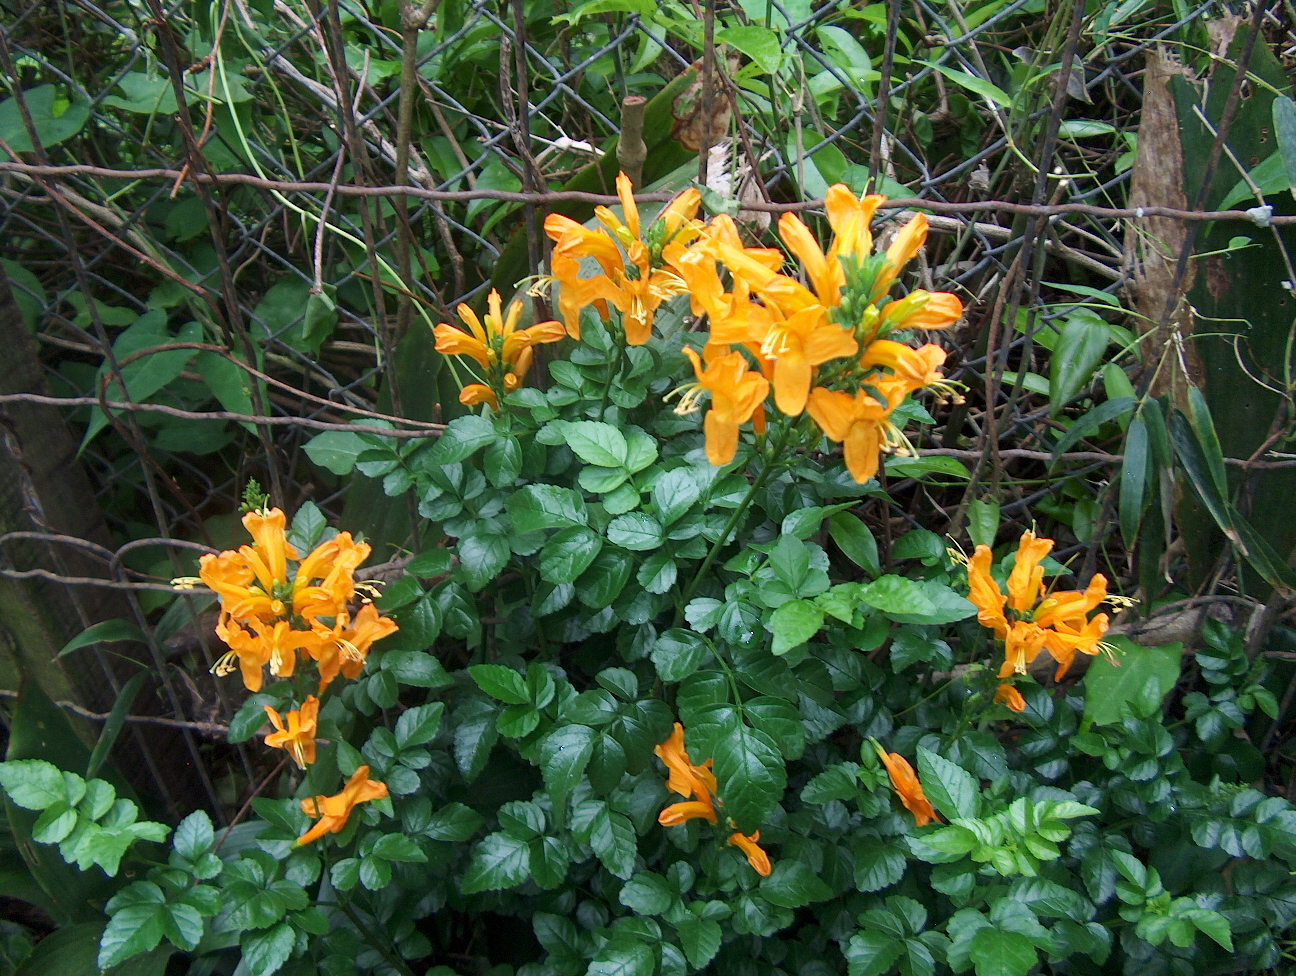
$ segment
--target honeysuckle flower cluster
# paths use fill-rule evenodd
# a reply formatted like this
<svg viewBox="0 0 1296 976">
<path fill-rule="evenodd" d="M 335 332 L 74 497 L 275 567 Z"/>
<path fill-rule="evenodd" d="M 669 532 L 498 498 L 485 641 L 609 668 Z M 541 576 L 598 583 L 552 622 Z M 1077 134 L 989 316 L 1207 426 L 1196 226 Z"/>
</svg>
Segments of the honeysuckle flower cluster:
<svg viewBox="0 0 1296 976">
<path fill-rule="evenodd" d="M 1094 656 L 1105 648 L 1102 639 L 1108 627 L 1108 614 L 1088 615 L 1102 603 L 1116 599 L 1108 595 L 1106 577 L 1096 573 L 1084 591 L 1046 591 L 1043 586 L 1044 567 L 1040 564 L 1052 549 L 1055 541 L 1026 532 L 1021 537 L 1005 595 L 990 573 L 993 552 L 985 545 L 978 546 L 967 565 L 970 601 L 978 608 L 978 621 L 1004 643 L 1005 657 L 999 671 L 1000 678 L 1026 674 L 1028 666 L 1045 650 L 1058 664 L 1055 680 L 1062 680 L 1078 653 Z M 1016 712 L 1025 707 L 1019 693 L 1009 685 L 1001 685 L 995 698 Z"/>
<path fill-rule="evenodd" d="M 523 309 L 520 299 L 511 303 L 507 315 L 503 315 L 501 296 L 493 289 L 488 297 L 488 311 L 484 323 L 467 304 L 459 304 L 457 312 L 470 331 L 444 323 L 435 326 L 436 351 L 444 355 L 465 356 L 475 361 L 481 369 L 484 382 L 464 384 L 459 397 L 460 402 L 469 405 L 486 403 L 496 410 L 503 395 L 520 387 L 533 362 L 533 346 L 559 341 L 565 334 L 563 326 L 555 320 L 520 329 L 516 329 Z"/>
<path fill-rule="evenodd" d="M 349 606 L 356 596 L 354 570 L 368 557 L 371 547 L 343 531 L 320 545 L 303 559 L 286 540 L 286 517 L 279 508 L 248 511 L 242 519 L 255 544 L 201 557 L 199 579 L 219 596 L 221 606 L 215 633 L 230 649 L 211 669 L 221 677 L 238 668 L 249 691 L 261 689 L 267 665 L 275 678 L 292 678 L 300 654 L 317 662 L 321 692 L 340 674 L 353 679 L 360 674 L 370 645 L 398 629 L 392 619 L 380 616 L 372 603 L 365 602 L 353 616 Z M 288 561 L 299 561 L 295 574 L 290 579 Z"/>
<path fill-rule="evenodd" d="M 713 798 L 717 791 L 717 783 L 711 768 L 712 760 L 708 759 L 700 766 L 692 764 L 684 744 L 684 729 L 681 723 L 675 722 L 671 736 L 653 749 L 655 754 L 666 765 L 668 772 L 667 788 L 686 799 L 682 802 L 673 803 L 661 811 L 658 820 L 662 826 L 679 826 L 693 819 L 704 819 L 714 825 L 719 821 Z M 759 846 L 760 832 L 756 831 L 749 836 L 733 830 L 728 839 L 728 844 L 740 848 L 754 871 L 763 876 L 768 876 L 772 869 L 768 854 Z"/>
<path fill-rule="evenodd" d="M 261 689 L 267 665 L 275 678 L 293 678 L 300 655 L 317 663 L 320 695 L 340 673 L 351 680 L 359 676 L 372 643 L 396 631 L 398 626 L 366 600 L 353 615 L 350 607 L 357 596 L 354 571 L 370 555 L 371 547 L 342 531 L 302 558 L 286 538 L 286 516 L 279 508 L 249 510 L 242 520 L 255 544 L 201 557 L 199 579 L 219 596 L 221 606 L 215 633 L 230 649 L 211 670 L 222 677 L 239 668 L 246 687 L 253 692 Z M 342 831 L 355 804 L 387 796 L 387 786 L 368 778 L 368 767 L 360 767 L 340 794 L 303 799 L 302 810 L 319 822 L 297 842 L 307 844 L 326 833 Z M 284 717 L 272 706 L 263 706 L 274 730 L 264 738 L 268 746 L 284 749 L 299 769 L 305 770 L 316 758 L 316 733 L 320 700 L 309 694 L 298 709 L 290 709 Z M 289 561 L 298 561 L 296 572 L 290 575 Z M 189 585 L 194 581 L 180 580 L 177 585 Z"/>
<path fill-rule="evenodd" d="M 889 290 L 926 241 L 927 221 L 921 213 L 911 218 L 885 252 L 874 253 L 870 225 L 883 195 L 856 196 L 841 183 L 828 189 L 824 205 L 834 238 L 825 253 L 801 218 L 787 213 L 778 222 L 783 244 L 799 261 L 809 286 L 784 271 L 784 253 L 779 249 L 745 246 L 733 219 L 720 214 L 704 224 L 695 218 L 701 197 L 695 188 L 678 195 L 646 229 L 624 173 L 616 181 L 624 219 L 601 207 L 596 212 L 601 227 L 590 229 L 566 217 L 551 213 L 543 226 L 554 243 L 551 274 L 540 283 L 559 285 L 558 306 L 568 335 L 579 340 L 581 310 L 592 305 L 605 322 L 618 310 L 618 333 L 629 346 L 648 342 L 656 310 L 670 297 L 687 294 L 694 314 L 708 317 L 710 332 L 700 354 L 685 346 L 696 380 L 679 388 L 678 414 L 694 413 L 710 397 L 704 423 L 706 454 L 712 465 L 725 465 L 734 459 L 742 430 L 747 423 L 758 437 L 765 434 L 770 410 L 776 410 L 791 425 L 807 414 L 821 435 L 842 444 L 847 470 L 861 484 L 876 473 L 881 452 L 907 450 L 907 442 L 890 418 L 897 407 L 915 391 L 932 386 L 943 395 L 957 395 L 939 371 L 946 353 L 930 342 L 918 348 L 887 337 L 903 331 L 943 329 L 959 321 L 964 307 L 953 293 L 917 290 L 893 300 Z M 445 324 L 436 327 L 438 351 L 475 357 L 484 369 L 514 369 L 489 386 L 466 385 L 460 401 L 498 406 L 501 394 L 519 384 L 521 375 L 501 348 L 491 360 L 489 337 L 510 335 L 509 324 L 481 331 L 469 309 L 459 307 L 477 339 Z M 556 341 L 558 325 L 552 322 L 529 328 L 530 343 Z M 602 270 L 592 278 L 580 278 L 581 259 L 593 259 Z M 498 320 L 498 297 L 493 295 L 492 315 Z M 516 302 L 508 320 L 512 324 L 520 307 Z"/>
</svg>

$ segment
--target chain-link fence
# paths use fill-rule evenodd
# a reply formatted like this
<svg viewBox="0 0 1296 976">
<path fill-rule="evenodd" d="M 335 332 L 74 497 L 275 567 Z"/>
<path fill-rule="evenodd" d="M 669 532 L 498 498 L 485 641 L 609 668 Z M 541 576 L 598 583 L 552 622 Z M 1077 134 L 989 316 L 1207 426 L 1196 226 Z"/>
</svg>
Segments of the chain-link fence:
<svg viewBox="0 0 1296 976">
<path fill-rule="evenodd" d="M 755 239 L 780 211 L 812 209 L 832 182 L 888 193 L 899 210 L 924 207 L 935 231 L 920 282 L 959 292 L 969 313 L 944 339 L 969 398 L 936 419 L 917 455 L 956 462 L 965 473 L 940 505 L 957 533 L 973 500 L 1000 487 L 1003 470 L 1036 470 L 1040 491 L 1001 498 L 1004 515 L 1024 517 L 1076 479 L 1114 475 L 1120 456 L 1072 440 L 1056 451 L 1058 380 L 1042 366 L 1066 323 L 1087 315 L 1146 365 L 1175 357 L 1195 235 L 1223 225 L 1206 204 L 1249 222 L 1230 226 L 1287 257 L 1275 217 L 1251 171 L 1268 156 L 1239 160 L 1228 132 L 1257 90 L 1283 94 L 1258 61 L 1285 71 L 1293 40 L 1290 3 L 1235 10 L 1218 3 L 1050 3 L 1043 0 L 861 4 L 742 0 L 655 4 L 621 0 L 570 3 L 263 0 L 55 2 L 0 5 L 0 67 L 7 84 L 0 110 L 0 254 L 17 305 L 5 341 L 15 360 L 40 364 L 45 375 L 16 372 L 0 397 L 9 413 L 45 409 L 43 424 L 69 423 L 89 485 L 42 480 L 41 443 L 23 442 L 22 489 L 5 518 L 3 570 L 11 582 L 93 576 L 130 604 L 114 610 L 142 631 L 163 687 L 154 719 L 181 725 L 195 769 L 203 767 L 201 740 L 229 709 L 169 663 L 178 653 L 217 654 L 187 618 L 203 601 L 167 611 L 170 577 L 186 575 L 199 552 L 228 544 L 242 485 L 257 477 L 286 508 L 310 498 L 333 514 L 347 506 L 391 552 L 417 546 L 417 513 L 387 511 L 304 446 L 322 432 L 381 434 L 399 441 L 436 435 L 458 389 L 432 349 L 431 326 L 547 270 L 542 216 L 555 208 L 585 221 L 610 195 L 617 166 L 638 166 L 642 201 L 661 200 L 699 178 Z M 1201 190 L 1186 198 L 1168 159 L 1149 158 L 1147 139 L 1165 135 L 1166 119 L 1143 114 L 1148 66 L 1165 51 L 1178 72 L 1208 74 L 1206 151 L 1178 162 Z M 1118 498 L 1103 490 L 1070 519 L 1085 570 L 1112 558 Z M 88 529 L 72 531 L 47 516 L 49 492 L 103 516 Z M 104 695 L 80 697 L 82 712 L 103 717 L 124 682 L 103 653 Z M 62 628 L 61 643 L 105 616 L 84 605 Z M 920 492 L 879 517 L 913 519 Z M 65 566 L 60 547 L 79 547 L 80 572 Z M 1165 379 L 1134 369 L 1140 392 Z M 643 142 L 616 142 L 625 119 Z M 233 799 L 205 780 L 213 807 Z M 1242 196 L 1209 188 L 1251 181 Z M 1046 473 L 1060 456 L 1069 482 Z M 1109 373 L 1107 396 L 1124 395 Z"/>
</svg>

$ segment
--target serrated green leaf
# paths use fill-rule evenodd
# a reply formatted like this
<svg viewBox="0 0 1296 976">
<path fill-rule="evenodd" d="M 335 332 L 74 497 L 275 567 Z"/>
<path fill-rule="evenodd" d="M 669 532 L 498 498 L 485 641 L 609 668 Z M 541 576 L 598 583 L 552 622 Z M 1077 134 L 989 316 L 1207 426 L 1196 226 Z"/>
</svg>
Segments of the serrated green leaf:
<svg viewBox="0 0 1296 976">
<path fill-rule="evenodd" d="M 974 818 L 979 815 L 980 803 L 980 792 L 976 782 L 970 774 L 960 766 L 919 746 L 917 753 L 917 771 L 925 793 L 936 809 L 948 820 L 961 817 Z"/>
<path fill-rule="evenodd" d="M 711 642 L 703 635 L 681 628 L 673 628 L 660 635 L 654 643 L 650 654 L 656 670 L 663 681 L 678 682 L 693 674 L 712 652 Z"/>
<path fill-rule="evenodd" d="M 779 606 L 773 613 L 768 626 L 773 635 L 772 652 L 777 655 L 782 655 L 794 648 L 805 643 L 823 627 L 824 612 L 814 603 L 807 600 L 791 600 Z"/>
<path fill-rule="evenodd" d="M 528 843 L 504 833 L 495 833 L 487 836 L 474 848 L 464 875 L 461 891 L 465 894 L 513 887 L 525 881 L 530 875 L 530 858 Z"/>
<path fill-rule="evenodd" d="M 585 463 L 610 468 L 617 468 L 626 464 L 629 450 L 625 437 L 620 430 L 609 424 L 592 421 L 580 421 L 564 424 L 567 445 Z"/>
<path fill-rule="evenodd" d="M 468 670 L 471 677 L 482 690 L 493 697 L 508 704 L 520 705 L 531 704 L 531 695 L 524 677 L 513 669 L 504 665 L 490 664 L 472 665 Z"/>
<path fill-rule="evenodd" d="M 765 733 L 740 725 L 714 744 L 713 758 L 719 793 L 728 815 L 734 820 L 740 832 L 749 834 L 757 830 L 781 799 L 786 785 L 786 770 L 776 745 Z"/>
<path fill-rule="evenodd" d="M 773 904 L 787 908 L 799 908 L 814 902 L 826 901 L 833 896 L 832 890 L 805 863 L 795 860 L 780 859 L 775 862 L 770 875 L 762 880 L 759 887 L 763 897 Z"/>
</svg>

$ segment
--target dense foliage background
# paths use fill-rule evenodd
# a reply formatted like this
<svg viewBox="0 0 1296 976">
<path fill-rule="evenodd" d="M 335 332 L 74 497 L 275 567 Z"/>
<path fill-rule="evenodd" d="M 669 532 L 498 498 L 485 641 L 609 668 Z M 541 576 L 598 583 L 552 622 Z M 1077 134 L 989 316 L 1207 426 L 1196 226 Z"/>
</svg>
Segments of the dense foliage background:
<svg viewBox="0 0 1296 976">
<path fill-rule="evenodd" d="M 0 833 L 0 973 L 427 973 L 628 976 L 671 973 L 1209 973 L 1284 972 L 1296 915 L 1292 631 L 1292 228 L 1296 149 L 1290 5 L 1158 2 L 530 2 L 0 2 L 0 335 L 0 684 L 6 829 Z M 822 200 L 831 184 L 889 195 L 873 228 L 883 248 L 917 209 L 930 220 L 928 242 L 895 291 L 952 291 L 966 312 L 937 342 L 959 396 L 912 398 L 895 411 L 912 444 L 858 486 L 835 444 L 798 427 L 798 454 L 747 435 L 733 465 L 708 464 L 700 415 L 678 416 L 662 398 L 694 376 L 685 354 L 711 328 L 682 294 L 659 306 L 651 342 L 627 346 L 622 319 L 585 312 L 581 337 L 536 346 L 528 382 L 496 413 L 459 402 L 472 365 L 437 353 L 433 327 L 485 309 L 491 288 L 522 302 L 520 328 L 561 317 L 553 268 L 548 213 L 592 226 L 620 168 L 633 173 L 644 217 L 701 177 L 703 214 L 733 216 L 747 246 L 779 247 L 778 215 L 796 211 L 828 246 Z M 198 574 L 200 556 L 247 544 L 238 509 L 251 480 L 287 515 L 301 556 L 345 530 L 373 547 L 353 592 L 400 626 L 320 698 L 318 758 L 307 775 L 269 743 L 266 704 L 285 716 L 316 690 L 303 672 L 255 691 L 210 671 L 222 657 L 215 593 L 170 582 Z M 1082 591 L 1097 572 L 1133 606 L 1111 608 L 1113 657 L 1018 679 L 1023 711 L 994 702 L 1002 649 L 976 621 L 959 553 L 988 545 L 1003 586 L 1025 530 L 1053 540 L 1049 585 Z M 726 824 L 661 827 L 668 775 L 653 753 L 680 721 L 690 762 L 711 756 Z M 335 793 L 363 765 L 391 792 L 357 807 L 344 832 L 295 848 L 310 822 L 300 798 Z M 918 825 L 874 746 L 907 757 L 942 823 Z M 728 838 L 759 830 L 773 873 L 761 877 Z"/>
</svg>

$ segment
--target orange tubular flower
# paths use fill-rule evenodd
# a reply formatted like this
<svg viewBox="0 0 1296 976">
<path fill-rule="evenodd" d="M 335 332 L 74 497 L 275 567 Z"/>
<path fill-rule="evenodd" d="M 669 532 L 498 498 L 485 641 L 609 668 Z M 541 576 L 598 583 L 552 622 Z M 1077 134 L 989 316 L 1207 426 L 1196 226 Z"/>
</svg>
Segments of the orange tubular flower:
<svg viewBox="0 0 1296 976">
<path fill-rule="evenodd" d="M 630 249 L 630 260 L 638 269 L 638 276 L 632 279 L 618 271 L 614 276 L 615 292 L 609 293 L 607 301 L 620 311 L 627 345 L 645 345 L 651 336 L 653 318 L 656 310 L 668 298 L 687 293 L 687 285 L 676 273 L 662 269 L 651 270 L 648 249 L 643 243 L 635 242 Z"/>
<path fill-rule="evenodd" d="M 315 696 L 308 696 L 299 710 L 289 711 L 286 717 L 286 727 L 278 712 L 269 705 L 264 706 L 269 719 L 277 731 L 267 736 L 265 742 L 268 746 L 286 749 L 301 770 L 316 759 L 315 735 L 319 701 Z"/>
<path fill-rule="evenodd" d="M 462 303 L 457 310 L 459 315 L 472 331 L 471 334 L 445 323 L 438 324 L 434 329 L 436 351 L 444 355 L 467 356 L 475 360 L 484 369 L 489 369 L 492 364 L 491 351 L 487 344 L 488 337 L 481 326 L 480 321 L 470 307 Z"/>
<path fill-rule="evenodd" d="M 701 199 L 697 189 L 686 190 L 671 201 L 644 235 L 630 179 L 621 172 L 615 182 L 622 205 L 624 222 L 607 207 L 599 206 L 594 213 L 605 230 L 591 230 L 562 215 L 551 214 L 545 221 L 545 232 L 556 243 L 552 265 L 553 277 L 560 285 L 559 305 L 569 334 L 579 338 L 579 313 L 586 306 L 594 303 L 605 320 L 609 304 L 621 312 L 626 341 L 631 345 L 644 345 L 650 337 L 655 310 L 667 299 L 688 291 L 679 275 L 660 266 L 663 257 L 672 266 L 684 252 L 683 245 L 692 240 L 700 230 L 694 219 Z M 604 273 L 589 279 L 580 279 L 578 258 L 591 257 L 597 260 Z"/>
<path fill-rule="evenodd" d="M 711 393 L 711 405 L 704 419 L 707 458 L 712 465 L 721 466 L 733 460 L 736 452 L 740 425 L 748 421 L 762 404 L 769 391 L 769 381 L 759 373 L 748 369 L 748 362 L 739 351 L 725 354 L 709 345 L 703 352 L 707 358 L 705 368 L 695 351 L 685 345 L 684 352 L 692 362 L 697 382 L 680 388 L 682 395 L 675 409 L 676 414 L 685 415 L 698 410 L 698 402 L 703 392 Z"/>
<path fill-rule="evenodd" d="M 709 799 L 680 802 L 672 804 L 663 809 L 659 815 L 659 825 L 670 827 L 679 826 L 693 819 L 705 819 L 714 825 L 718 820 L 712 803 Z"/>
<path fill-rule="evenodd" d="M 771 863 L 768 855 L 758 844 L 760 832 L 756 831 L 751 835 L 744 835 L 738 832 L 731 834 L 728 840 L 729 844 L 740 848 L 746 856 L 751 867 L 761 876 L 769 876 L 771 872 Z"/>
<path fill-rule="evenodd" d="M 239 551 L 228 550 L 217 554 L 204 554 L 200 560 L 199 577 L 205 585 L 217 593 L 220 599 L 222 617 L 239 620 L 253 617 L 272 618 L 275 614 L 273 597 L 253 584 L 255 574 L 246 557 Z"/>
<path fill-rule="evenodd" d="M 669 738 L 654 748 L 654 754 L 666 765 L 669 772 L 667 784 L 668 789 L 686 798 L 696 795 L 699 799 L 709 803 L 716 790 L 716 781 L 711 770 L 712 760 L 708 759 L 702 766 L 696 766 L 691 763 L 684 745 L 684 727 L 677 721 Z"/>
<path fill-rule="evenodd" d="M 350 532 L 341 532 L 332 539 L 321 544 L 301 562 L 293 586 L 293 608 L 295 613 L 307 619 L 322 616 L 335 616 L 345 610 L 355 593 L 353 574 L 356 568 L 368 558 L 372 548 L 365 542 L 355 543 Z M 312 585 L 313 580 L 320 580 L 318 584 Z"/>
<path fill-rule="evenodd" d="M 305 646 L 306 651 L 317 661 L 320 678 L 320 693 L 336 678 L 339 672 L 349 679 L 355 679 L 363 670 L 365 659 L 373 643 L 395 632 L 398 628 L 394 621 L 379 614 L 373 604 L 367 602 L 355 616 L 354 622 L 350 621 L 345 613 L 340 615 L 332 628 L 317 625 L 312 643 Z"/>
<path fill-rule="evenodd" d="M 1045 647 L 1059 665 L 1054 679 L 1060 682 L 1069 669 L 1077 652 L 1092 656 L 1098 653 L 1100 643 L 1108 628 L 1108 615 L 1101 612 L 1078 628 L 1065 621 L 1058 621 L 1046 635 Z"/>
<path fill-rule="evenodd" d="M 1049 632 L 1034 623 L 1021 620 L 1013 621 L 1005 640 L 1005 659 L 997 676 L 1004 678 L 1016 674 L 1025 675 L 1028 667 L 1044 648 Z"/>
<path fill-rule="evenodd" d="M 435 326 L 436 350 L 444 355 L 465 355 L 477 362 L 486 372 L 491 388 L 517 389 L 531 362 L 531 349 L 534 345 L 557 342 L 567 334 L 565 327 L 556 321 L 543 322 L 523 329 L 516 328 L 523 310 L 522 300 L 513 300 L 505 316 L 499 292 L 493 289 L 488 298 L 488 310 L 484 323 L 468 305 L 460 304 L 456 310 L 469 329 L 469 333 L 445 323 Z M 473 402 L 491 402 L 482 394 L 475 391 Z"/>
<path fill-rule="evenodd" d="M 360 766 L 351 777 L 341 793 L 333 796 L 318 796 L 303 799 L 301 803 L 303 812 L 319 822 L 297 840 L 297 846 L 308 844 L 329 832 L 338 833 L 344 828 L 353 808 L 359 803 L 383 798 L 389 794 L 386 784 L 368 778 L 369 766 Z"/>
<path fill-rule="evenodd" d="M 886 252 L 887 262 L 874 283 L 874 297 L 880 297 L 896 279 L 900 272 L 917 254 L 925 243 L 928 230 L 928 222 L 924 214 L 918 213 L 903 227 Z"/>
<path fill-rule="evenodd" d="M 906 394 L 927 386 L 945 387 L 944 376 L 936 369 L 945 361 L 946 353 L 940 347 L 929 343 L 918 349 L 891 340 L 881 339 L 871 343 L 860 360 L 860 366 L 865 369 L 881 367 L 889 369 L 904 389 Z"/>
<path fill-rule="evenodd" d="M 1053 540 L 1038 539 L 1029 531 L 1021 537 L 1014 566 L 1007 583 L 1008 595 L 1004 596 L 989 572 L 992 555 L 988 547 L 979 545 L 968 563 L 969 600 L 978 607 L 978 621 L 1005 642 L 1005 659 L 998 674 L 1002 678 L 1014 673 L 1022 674 L 1043 649 L 1059 663 L 1055 679 L 1062 680 L 1077 654 L 1097 655 L 1108 624 L 1108 615 L 1100 612 L 1091 619 L 1087 615 L 1108 598 L 1105 576 L 1096 573 L 1084 591 L 1062 591 L 1041 595 L 1044 568 L 1039 564 L 1052 549 Z"/>
<path fill-rule="evenodd" d="M 906 296 L 890 303 L 885 307 L 882 324 L 886 331 L 913 329 L 931 330 L 948 328 L 959 320 L 963 313 L 963 305 L 958 297 L 948 292 L 931 293 L 917 288 Z"/>
<path fill-rule="evenodd" d="M 586 257 L 594 258 L 606 274 L 610 275 L 622 266 L 622 257 L 613 239 L 601 230 L 592 230 L 569 218 L 559 214 L 549 214 L 544 221 L 544 231 L 555 243 L 555 254 L 571 260 Z"/>
<path fill-rule="evenodd" d="M 877 753 L 887 770 L 894 788 L 904 805 L 915 817 L 917 826 L 921 827 L 938 818 L 930 802 L 926 796 L 911 765 L 899 754 L 885 752 L 880 746 L 876 746 Z"/>
<path fill-rule="evenodd" d="M 854 395 L 817 386 L 809 395 L 806 408 L 812 418 L 831 440 L 844 444 L 844 456 L 847 467 L 855 481 L 862 484 L 874 476 L 878 470 L 880 452 L 887 440 L 893 403 L 879 401 L 862 389 Z M 890 391 L 879 390 L 885 394 Z"/>
<path fill-rule="evenodd" d="M 873 241 L 870 226 L 877 208 L 887 198 L 882 195 L 868 195 L 856 199 L 851 191 L 843 184 L 836 184 L 828 188 L 825 197 L 825 207 L 829 223 L 833 230 L 835 239 L 828 255 L 830 259 L 848 255 L 859 254 L 865 257 L 872 253 Z"/>
<path fill-rule="evenodd" d="M 1025 702 L 1020 692 L 1011 684 L 1001 683 L 996 690 L 994 702 L 1003 704 L 1012 711 L 1016 713 L 1022 712 L 1025 707 Z"/>
<path fill-rule="evenodd" d="M 216 624 L 215 632 L 218 638 L 230 647 L 230 651 L 218 659 L 211 669 L 214 674 L 221 677 L 228 675 L 237 667 L 241 671 L 246 689 L 255 693 L 261 689 L 264 677 L 263 670 L 270 659 L 270 646 L 260 635 L 250 633 L 240 624 L 221 621 Z"/>
<path fill-rule="evenodd" d="M 465 405 L 475 405 L 487 402 L 493 409 L 498 409 L 498 399 L 494 391 L 483 384 L 477 383 L 464 385 L 460 392 L 459 401 Z"/>
<path fill-rule="evenodd" d="M 821 304 L 830 308 L 840 302 L 841 290 L 845 284 L 845 276 L 841 263 L 833 257 L 826 257 L 812 234 L 800 218 L 788 212 L 779 219 L 779 233 L 787 246 L 799 259 Z"/>
<path fill-rule="evenodd" d="M 969 599 L 978 609 L 978 621 L 982 626 L 993 630 L 999 639 L 1006 639 L 1009 628 L 1004 612 L 1004 607 L 1007 600 L 990 574 L 992 553 L 988 546 L 979 545 L 968 563 Z"/>
<path fill-rule="evenodd" d="M 709 758 L 702 766 L 693 765 L 684 747 L 684 730 L 681 723 L 675 722 L 669 738 L 654 748 L 654 753 L 666 765 L 669 772 L 667 786 L 673 792 L 685 797 L 686 801 L 669 805 L 659 813 L 659 823 L 664 826 L 678 826 L 692 819 L 705 819 L 714 824 L 717 818 L 712 799 L 716 791 L 716 783 Z M 696 795 L 696 801 L 687 799 Z"/>
<path fill-rule="evenodd" d="M 762 353 L 774 360 L 774 386 L 775 402 L 781 412 L 789 416 L 798 416 L 804 409 L 810 390 L 814 367 L 833 359 L 856 355 L 859 345 L 850 333 L 829 321 L 826 311 L 822 306 L 813 306 L 792 314 L 789 318 L 772 325 L 762 346 Z"/>
<path fill-rule="evenodd" d="M 243 515 L 242 523 L 254 540 L 254 547 L 241 546 L 240 551 L 247 558 L 264 590 L 271 593 L 275 583 L 282 583 L 287 581 L 287 560 L 300 558 L 295 549 L 286 542 L 286 516 L 282 510 L 275 508 L 267 512 L 251 511 Z"/>
<path fill-rule="evenodd" d="M 1050 539 L 1037 539 L 1029 530 L 1021 536 L 1014 566 L 1007 583 L 1009 609 L 1018 612 L 1033 609 L 1038 599 L 1043 579 L 1043 567 L 1039 565 L 1052 549 L 1054 542 Z"/>
</svg>

